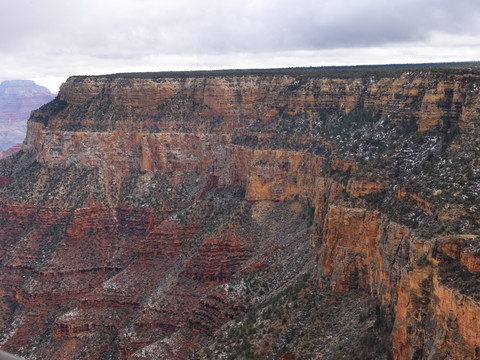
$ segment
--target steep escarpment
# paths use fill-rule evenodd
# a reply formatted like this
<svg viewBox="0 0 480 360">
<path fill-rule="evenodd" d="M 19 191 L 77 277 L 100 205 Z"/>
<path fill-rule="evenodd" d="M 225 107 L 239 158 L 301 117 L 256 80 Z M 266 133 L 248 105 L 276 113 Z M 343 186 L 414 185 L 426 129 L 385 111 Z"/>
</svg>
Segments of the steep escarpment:
<svg viewBox="0 0 480 360">
<path fill-rule="evenodd" d="M 419 69 L 338 76 L 319 70 L 260 71 L 227 73 L 133 74 L 70 78 L 53 101 L 32 113 L 21 152 L 0 162 L 0 244 L 1 342 L 4 349 L 32 359 L 94 359 L 219 358 L 340 358 L 370 357 L 385 358 L 477 358 L 479 338 L 478 313 L 480 257 L 478 201 L 480 170 L 479 155 L 480 77 L 475 70 L 446 68 L 426 71 Z"/>
</svg>

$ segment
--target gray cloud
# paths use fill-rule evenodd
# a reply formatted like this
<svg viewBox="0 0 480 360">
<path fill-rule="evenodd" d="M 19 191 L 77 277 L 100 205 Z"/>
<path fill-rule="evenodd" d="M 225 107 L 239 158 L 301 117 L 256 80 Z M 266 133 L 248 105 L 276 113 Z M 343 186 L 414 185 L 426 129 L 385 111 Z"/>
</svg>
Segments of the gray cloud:
<svg viewBox="0 0 480 360">
<path fill-rule="evenodd" d="M 382 47 L 398 47 L 415 44 L 441 46 L 439 38 L 448 38 L 451 43 L 443 46 L 453 46 L 458 39 L 468 38 L 478 55 L 480 28 L 480 3 L 474 0 L 438 1 L 428 0 L 358 0 L 234 1 L 206 0 L 202 1 L 186 0 L 169 1 L 147 0 L 102 0 L 64 1 L 4 0 L 0 20 L 0 69 L 0 78 L 8 78 L 14 73 L 21 73 L 20 65 L 24 67 L 26 75 L 41 77 L 63 76 L 80 71 L 96 72 L 105 69 L 112 71 L 141 67 L 151 60 L 151 66 L 162 59 L 186 58 L 182 63 L 185 67 L 194 67 L 207 61 L 213 66 L 236 65 L 231 61 L 235 55 L 248 63 L 265 60 L 265 53 L 271 57 L 294 58 L 299 51 L 316 52 L 320 55 L 339 53 L 340 49 L 371 49 Z M 336 62 L 347 63 L 347 59 L 337 58 Z M 260 61 L 256 66 L 264 66 Z M 170 66 L 167 60 L 163 65 Z"/>
</svg>

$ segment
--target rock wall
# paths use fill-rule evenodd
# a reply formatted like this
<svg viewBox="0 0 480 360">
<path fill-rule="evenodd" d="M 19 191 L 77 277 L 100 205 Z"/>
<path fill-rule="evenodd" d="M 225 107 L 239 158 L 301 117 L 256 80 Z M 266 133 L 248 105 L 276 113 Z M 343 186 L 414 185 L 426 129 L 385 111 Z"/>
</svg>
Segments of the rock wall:
<svg viewBox="0 0 480 360">
<path fill-rule="evenodd" d="M 453 251 L 449 238 L 428 236 L 410 223 L 409 215 L 391 214 L 385 201 L 409 203 L 429 227 L 437 221 L 420 194 L 408 197 L 387 163 L 388 176 L 379 176 L 379 168 L 369 167 L 368 154 L 342 152 L 343 138 L 350 128 L 337 131 L 344 120 L 381 128 L 388 119 L 393 135 L 409 124 L 415 129 L 400 139 L 419 138 L 422 144 L 450 133 L 445 120 L 458 125 L 459 136 L 447 146 L 455 147 L 478 131 L 478 75 L 412 72 L 393 77 L 340 79 L 301 75 L 268 75 L 167 77 L 124 76 L 72 77 L 63 85 L 57 98 L 32 114 L 21 152 L 0 163 L 0 242 L 3 327 L 2 347 L 30 358 L 154 358 L 185 358 L 196 344 L 206 344 L 219 328 L 239 313 L 262 301 L 305 272 L 311 275 L 317 287 L 339 291 L 361 289 L 380 301 L 396 318 L 392 337 L 393 353 L 397 359 L 440 358 L 478 358 L 478 303 L 473 292 L 466 296 L 439 275 L 451 258 L 466 268 L 475 283 L 480 261 L 476 253 L 458 245 Z M 234 282 L 254 273 L 269 274 L 267 295 L 250 296 Z M 476 227 L 465 206 L 460 204 L 450 220 Z M 393 147 L 383 161 L 396 161 L 400 153 Z M 422 254 L 428 254 L 426 266 L 417 266 Z"/>
</svg>

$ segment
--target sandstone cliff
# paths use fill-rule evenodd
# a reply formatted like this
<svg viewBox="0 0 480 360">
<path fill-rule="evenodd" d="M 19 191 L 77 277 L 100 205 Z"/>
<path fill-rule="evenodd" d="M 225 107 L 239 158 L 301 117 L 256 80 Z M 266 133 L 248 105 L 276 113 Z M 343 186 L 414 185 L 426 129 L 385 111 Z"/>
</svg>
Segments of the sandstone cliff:
<svg viewBox="0 0 480 360">
<path fill-rule="evenodd" d="M 480 243 L 478 206 L 480 169 L 478 158 L 480 96 L 480 76 L 475 69 L 463 68 L 459 72 L 447 67 L 426 71 L 418 68 L 347 76 L 306 70 L 163 74 L 132 74 L 69 78 L 53 101 L 32 113 L 21 152 L 0 162 L 0 240 L 1 347 L 31 359 L 141 359 L 232 356 L 239 358 L 354 358 L 358 356 L 402 359 L 479 358 Z"/>
</svg>

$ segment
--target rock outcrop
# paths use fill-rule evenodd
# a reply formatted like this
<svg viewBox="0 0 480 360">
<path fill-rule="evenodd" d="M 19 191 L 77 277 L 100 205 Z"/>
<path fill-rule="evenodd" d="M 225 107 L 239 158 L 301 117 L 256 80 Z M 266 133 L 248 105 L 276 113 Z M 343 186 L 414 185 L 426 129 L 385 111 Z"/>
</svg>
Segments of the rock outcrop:
<svg viewBox="0 0 480 360">
<path fill-rule="evenodd" d="M 480 97 L 480 74 L 467 67 L 460 71 L 447 67 L 426 71 L 416 68 L 397 73 L 396 69 L 379 69 L 377 75 L 335 76 L 322 70 L 292 70 L 239 72 L 135 74 L 69 78 L 56 99 L 32 113 L 21 151 L 0 162 L 0 276 L 1 345 L 6 350 L 33 359 L 141 359 L 234 356 L 248 358 L 256 356 L 316 358 L 354 357 L 359 354 L 397 359 L 444 358 L 478 359 L 480 338 L 480 256 L 478 203 L 480 171 L 478 158 Z"/>
</svg>

